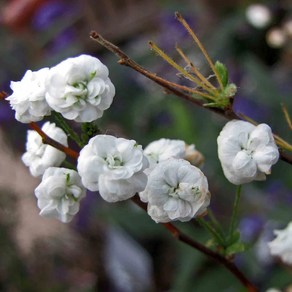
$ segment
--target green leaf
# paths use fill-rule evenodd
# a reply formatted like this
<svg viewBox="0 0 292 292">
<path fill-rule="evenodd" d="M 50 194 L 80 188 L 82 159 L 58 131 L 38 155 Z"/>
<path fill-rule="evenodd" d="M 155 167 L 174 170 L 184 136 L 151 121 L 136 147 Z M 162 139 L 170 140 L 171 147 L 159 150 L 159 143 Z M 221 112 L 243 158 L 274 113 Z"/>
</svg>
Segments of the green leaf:
<svg viewBox="0 0 292 292">
<path fill-rule="evenodd" d="M 231 236 L 228 240 L 228 242 L 227 242 L 229 246 L 234 244 L 235 243 L 236 243 L 240 241 L 240 234 L 239 230 L 235 230 Z"/>
<path fill-rule="evenodd" d="M 243 243 L 239 241 L 229 246 L 226 250 L 226 255 L 233 255 L 238 253 L 243 252 L 245 251 L 245 247 L 244 243 Z"/>
<path fill-rule="evenodd" d="M 217 72 L 218 73 L 224 87 L 225 88 L 227 86 L 228 82 L 228 71 L 225 65 L 222 63 L 218 61 L 216 61 L 215 66 L 215 68 Z"/>
</svg>

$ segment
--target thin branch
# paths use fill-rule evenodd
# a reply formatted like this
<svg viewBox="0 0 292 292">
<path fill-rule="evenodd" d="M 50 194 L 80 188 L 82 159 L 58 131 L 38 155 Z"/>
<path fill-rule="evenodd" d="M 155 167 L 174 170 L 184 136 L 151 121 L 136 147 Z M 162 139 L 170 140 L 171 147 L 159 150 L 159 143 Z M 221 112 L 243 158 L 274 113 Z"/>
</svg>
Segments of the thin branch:
<svg viewBox="0 0 292 292">
<path fill-rule="evenodd" d="M 204 47 L 196 35 L 185 20 L 179 12 L 176 12 L 175 14 L 176 18 L 185 28 L 191 36 L 195 42 L 198 46 L 205 57 L 210 67 L 216 76 L 216 78 L 222 91 L 223 91 L 224 88 L 220 77 L 213 63 Z"/>
<path fill-rule="evenodd" d="M 0 99 L 5 99 L 8 95 L 5 91 L 0 91 Z"/>
<path fill-rule="evenodd" d="M 149 44 L 151 49 L 155 52 L 163 59 L 169 64 L 173 67 L 183 75 L 188 78 L 208 92 L 212 91 L 210 89 L 210 88 L 205 85 L 205 83 L 201 82 L 199 79 L 192 75 L 183 68 L 180 66 L 173 60 L 164 52 L 154 43 L 150 41 Z M 206 96 L 210 99 L 213 97 L 208 95 Z"/>
<path fill-rule="evenodd" d="M 203 102 L 194 98 L 194 97 L 183 92 L 175 88 L 174 84 L 166 80 L 147 70 L 138 64 L 123 52 L 121 49 L 102 37 L 101 35 L 94 31 L 90 33 L 91 40 L 92 39 L 116 55 L 119 59 L 118 63 L 125 66 L 129 67 L 150 79 L 161 86 L 169 92 L 175 95 L 191 102 L 199 107 L 206 108 Z M 216 113 L 229 119 L 240 119 L 231 109 L 225 110 L 217 108 L 208 107 L 208 111 L 209 110 Z"/>
<path fill-rule="evenodd" d="M 196 241 L 189 237 L 183 233 L 175 226 L 171 223 L 162 223 L 163 226 L 178 240 L 192 247 L 197 250 L 216 261 L 225 266 L 242 284 L 246 287 L 248 292 L 257 292 L 258 290 L 246 277 L 237 267 L 235 264 L 221 255 L 208 248 Z M 147 211 L 147 204 L 142 202 L 136 194 L 131 200 L 137 205 L 143 209 L 143 210 Z"/>
<path fill-rule="evenodd" d="M 209 110 L 230 120 L 235 119 L 241 119 L 232 109 L 232 107 L 225 109 L 209 107 L 205 107 L 203 102 L 194 98 L 194 97 L 183 92 L 174 87 L 174 84 L 166 80 L 147 70 L 138 64 L 124 53 L 121 49 L 102 37 L 102 36 L 95 31 L 92 31 L 90 34 L 91 39 L 92 39 L 116 55 L 119 59 L 118 63 L 125 66 L 129 67 L 150 79 L 161 86 L 169 92 L 179 97 L 189 101 L 198 106 Z M 287 163 L 292 164 L 292 157 L 288 155 L 280 149 L 280 158 Z"/>
<path fill-rule="evenodd" d="M 41 130 L 41 128 L 34 122 L 32 122 L 28 125 L 34 130 L 41 136 L 44 144 L 47 144 L 63 152 L 69 156 L 75 159 L 77 159 L 79 155 L 79 153 L 65 146 L 51 138 Z"/>
<path fill-rule="evenodd" d="M 292 123 L 287 109 L 284 103 L 281 103 L 281 107 L 284 114 L 285 118 L 290 130 L 292 130 Z"/>
<path fill-rule="evenodd" d="M 190 60 L 184 53 L 181 48 L 177 45 L 176 44 L 176 49 L 179 54 L 184 60 L 187 65 L 190 66 L 191 69 L 194 74 L 195 75 L 207 86 L 211 89 L 213 90 L 217 90 L 216 89 L 208 80 L 208 79 L 203 76 Z"/>
</svg>

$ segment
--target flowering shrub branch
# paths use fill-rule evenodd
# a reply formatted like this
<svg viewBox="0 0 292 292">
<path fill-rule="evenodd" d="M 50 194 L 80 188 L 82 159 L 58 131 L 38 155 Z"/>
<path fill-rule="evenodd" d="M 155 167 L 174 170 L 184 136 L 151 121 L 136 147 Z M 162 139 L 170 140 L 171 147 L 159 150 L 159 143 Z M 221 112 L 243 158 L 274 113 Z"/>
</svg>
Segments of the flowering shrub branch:
<svg viewBox="0 0 292 292">
<path fill-rule="evenodd" d="M 222 86 L 227 90 L 222 96 L 219 91 L 214 95 L 221 98 L 215 98 L 214 103 L 209 104 L 187 93 L 192 93 L 199 96 L 214 99 L 210 94 L 211 93 L 218 90 L 208 81 L 208 79 L 197 73 L 198 71 L 179 48 L 178 49 L 181 55 L 191 67 L 200 80 L 191 78 L 200 86 L 204 88 L 208 87 L 209 94 L 199 91 L 192 88 L 174 83 L 160 77 L 144 68 L 133 60 L 124 52 L 118 47 L 104 38 L 95 31 L 90 32 L 90 37 L 104 47 L 115 54 L 119 59 L 118 63 L 127 66 L 143 75 L 163 87 L 166 91 L 191 102 L 200 107 L 207 109 L 228 119 L 228 120 L 239 119 L 243 119 L 251 122 L 250 117 L 235 113 L 232 108 L 232 98 L 235 93 L 233 88 L 233 84 L 228 84 L 227 70 L 223 64 L 216 62 L 215 66 L 213 64 L 204 48 L 194 33 L 179 13 L 177 15 L 178 19 L 182 22 L 187 25 L 189 31 L 203 52 L 217 78 L 218 83 L 221 84 L 223 79 L 223 85 L 220 85 L 220 89 L 222 92 Z M 280 158 L 287 163 L 292 164 L 292 157 L 284 151 L 292 151 L 292 146 L 278 135 L 273 134 L 277 143 L 280 148 Z M 154 44 L 150 41 L 150 46 L 161 56 L 187 78 L 191 75 L 174 62 Z M 230 96 L 230 89 L 232 93 Z M 230 87 L 225 87 L 229 85 Z"/>
<path fill-rule="evenodd" d="M 65 146 L 51 138 L 46 134 L 42 131 L 42 129 L 34 122 L 32 122 L 28 125 L 34 130 L 42 137 L 42 140 L 44 144 L 47 144 L 63 152 L 69 156 L 75 159 L 77 159 L 79 155 L 80 154 L 66 146 Z"/>
<path fill-rule="evenodd" d="M 190 246 L 223 265 L 247 288 L 247 291 L 252 292 L 258 291 L 257 289 L 246 277 L 237 267 L 234 263 L 227 258 L 216 252 L 208 248 L 196 241 L 192 239 L 186 235 L 178 228 L 171 223 L 161 223 L 176 239 Z M 47 144 L 65 153 L 69 156 L 77 160 L 80 154 L 76 152 L 69 148 L 64 146 L 48 136 L 42 131 L 36 123 L 30 123 L 31 128 L 35 130 L 42 138 L 44 144 Z M 141 201 L 137 194 L 131 199 L 134 203 L 147 212 L 147 204 Z M 232 217 L 231 230 L 230 228 L 229 236 L 231 236 L 234 230 L 235 222 L 236 207 Z M 203 220 L 198 218 L 198 220 L 202 225 L 206 226 L 207 223 Z M 236 193 L 239 194 L 239 192 Z"/>
<path fill-rule="evenodd" d="M 173 237 L 182 242 L 199 251 L 209 257 L 218 262 L 227 268 L 246 288 L 248 292 L 254 292 L 259 291 L 246 277 L 237 267 L 234 263 L 225 257 L 218 253 L 194 240 L 182 232 L 175 226 L 171 223 L 161 223 L 173 236 Z M 144 210 L 147 211 L 147 204 L 143 203 L 136 194 L 131 200 L 137 205 Z"/>
<path fill-rule="evenodd" d="M 217 139 L 218 155 L 226 179 L 237 187 L 228 233 L 224 231 L 209 208 L 211 197 L 207 178 L 200 168 L 204 160 L 203 155 L 193 145 L 189 145 L 182 141 L 162 138 L 152 142 L 144 148 L 133 140 L 102 134 L 95 123 L 111 105 L 115 92 L 115 88 L 109 77 L 108 68 L 97 58 L 87 55 L 69 58 L 51 68 L 44 68 L 37 71 L 27 70 L 21 81 L 11 82 L 10 86 L 13 92 L 10 96 L 4 92 L 0 92 L 0 98 L 9 101 L 18 121 L 28 124 L 32 130 L 28 130 L 26 148 L 22 160 L 33 176 L 42 177 L 40 185 L 34 190 L 41 216 L 57 219 L 64 223 L 70 222 L 79 210 L 80 202 L 86 195 L 86 190 L 97 192 L 106 201 L 112 203 L 130 199 L 137 205 L 147 212 L 154 221 L 161 224 L 178 240 L 188 245 L 221 264 L 235 276 L 249 292 L 259 291 L 256 287 L 233 262 L 234 255 L 246 250 L 240 238 L 240 233 L 237 229 L 237 220 L 242 184 L 265 180 L 280 157 L 285 161 L 292 165 L 292 157 L 287 155 L 284 150 L 292 151 L 292 146 L 282 138 L 274 134 L 268 124 L 258 124 L 248 117 L 235 113 L 232 108 L 233 98 L 236 92 L 236 85 L 229 82 L 227 68 L 220 62 L 213 63 L 207 52 L 191 28 L 180 14 L 176 12 L 176 17 L 189 33 L 202 52 L 216 79 L 215 83 L 202 75 L 178 45 L 176 49 L 189 68 L 180 66 L 152 42 L 148 43 L 152 49 L 183 76 L 199 87 L 193 88 L 168 81 L 145 69 L 130 58 L 116 46 L 95 32 L 91 32 L 91 38 L 118 56 L 120 64 L 128 66 L 161 86 L 168 92 L 218 114 L 230 120 L 223 128 Z M 275 231 L 277 238 L 269 244 L 272 254 L 280 257 L 284 263 L 292 264 L 291 255 L 291 222 L 286 229 Z M 205 246 L 185 234 L 171 222 L 176 221 L 186 222 L 194 219 L 213 236 Z M 56 124 L 48 121 L 39 127 L 37 122 L 51 115 Z M 74 151 L 68 145 L 68 137 L 79 146 L 79 151 Z M 79 123 L 80 127 L 76 133 L 67 120 Z M 283 111 L 289 127 L 291 122 L 287 109 L 283 105 Z M 67 168 L 66 156 L 72 159 L 74 163 Z M 208 215 L 208 220 L 202 218 Z"/>
</svg>

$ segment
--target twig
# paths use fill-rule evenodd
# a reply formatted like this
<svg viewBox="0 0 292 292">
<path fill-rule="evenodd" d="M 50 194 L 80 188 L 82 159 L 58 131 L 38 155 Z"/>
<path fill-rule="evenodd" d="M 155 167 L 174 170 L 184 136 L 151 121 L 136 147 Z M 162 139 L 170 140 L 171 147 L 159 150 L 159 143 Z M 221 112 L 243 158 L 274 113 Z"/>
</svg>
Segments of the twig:
<svg viewBox="0 0 292 292">
<path fill-rule="evenodd" d="M 281 107 L 284 114 L 285 118 L 290 130 L 292 130 L 292 123 L 287 109 L 284 103 L 281 103 Z"/>
<path fill-rule="evenodd" d="M 237 267 L 235 264 L 218 253 L 215 252 L 189 237 L 183 233 L 175 226 L 171 223 L 162 223 L 163 226 L 178 240 L 192 247 L 197 250 L 216 261 L 225 266 L 242 284 L 246 287 L 248 292 L 254 292 L 259 291 L 246 277 Z M 143 209 L 143 210 L 147 211 L 147 205 L 140 200 L 138 195 L 135 195 L 131 200 L 137 205 Z"/>
<path fill-rule="evenodd" d="M 5 99 L 8 95 L 5 91 L 0 91 L 0 99 Z"/>
<path fill-rule="evenodd" d="M 63 152 L 69 156 L 75 159 L 77 159 L 79 155 L 79 154 L 80 153 L 76 152 L 68 147 L 65 146 L 51 138 L 41 130 L 41 128 L 34 122 L 32 122 L 28 125 L 34 130 L 41 136 L 44 144 L 47 144 Z"/>
<path fill-rule="evenodd" d="M 200 49 L 207 61 L 210 67 L 214 73 L 221 89 L 223 91 L 224 88 L 220 77 L 213 63 L 204 47 L 196 35 L 185 20 L 179 12 L 176 12 L 175 14 L 176 18 L 185 28 L 191 36 Z"/>
<path fill-rule="evenodd" d="M 92 39 L 116 55 L 119 59 L 118 63 L 125 66 L 129 67 L 150 79 L 161 86 L 169 92 L 174 94 L 179 97 L 189 101 L 198 106 L 209 110 L 230 120 L 235 119 L 241 119 L 232 109 L 231 107 L 227 109 L 223 109 L 210 107 L 205 107 L 203 102 L 196 99 L 192 96 L 185 93 L 175 88 L 175 84 L 168 81 L 147 70 L 138 64 L 123 52 L 121 49 L 102 37 L 102 36 L 95 31 L 92 31 L 90 34 L 91 39 Z M 287 163 L 292 164 L 292 157 L 288 155 L 284 152 L 280 150 L 280 158 Z"/>
<path fill-rule="evenodd" d="M 124 65 L 131 68 L 150 79 L 161 86 L 169 92 L 173 93 L 177 96 L 189 101 L 198 106 L 204 108 L 206 108 L 203 101 L 199 101 L 192 96 L 178 90 L 176 84 L 168 81 L 147 70 L 138 64 L 124 53 L 121 49 L 102 37 L 101 35 L 94 31 L 90 32 L 90 37 L 104 47 L 115 54 L 120 59 L 118 62 L 119 64 Z M 225 110 L 217 108 L 211 108 L 210 106 L 209 110 L 216 113 L 229 119 L 240 119 L 232 110 Z"/>
</svg>

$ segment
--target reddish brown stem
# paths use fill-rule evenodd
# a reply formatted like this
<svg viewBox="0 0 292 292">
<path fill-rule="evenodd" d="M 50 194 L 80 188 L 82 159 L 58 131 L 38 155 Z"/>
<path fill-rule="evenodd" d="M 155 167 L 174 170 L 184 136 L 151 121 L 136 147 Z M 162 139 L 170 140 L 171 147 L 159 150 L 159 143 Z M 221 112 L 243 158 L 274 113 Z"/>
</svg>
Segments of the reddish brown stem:
<svg viewBox="0 0 292 292">
<path fill-rule="evenodd" d="M 1 91 L 0 94 L 0 99 L 5 99 L 8 95 L 5 91 Z"/>
<path fill-rule="evenodd" d="M 189 237 L 183 233 L 175 226 L 171 223 L 162 223 L 163 226 L 178 240 L 190 246 L 223 265 L 242 283 L 242 285 L 246 287 L 248 292 L 255 292 L 259 291 L 246 277 L 237 267 L 235 264 L 218 253 L 215 252 Z M 147 212 L 147 204 L 140 201 L 138 194 L 131 198 L 133 202 Z"/>
<path fill-rule="evenodd" d="M 235 119 L 241 119 L 232 109 L 231 107 L 224 109 L 208 107 L 205 107 L 203 102 L 194 98 L 192 95 L 188 95 L 187 93 L 180 90 L 178 86 L 174 83 L 168 81 L 147 70 L 138 64 L 123 52 L 121 49 L 102 37 L 101 35 L 94 31 L 90 32 L 90 37 L 104 47 L 115 54 L 119 59 L 118 63 L 129 67 L 143 75 L 161 86 L 168 92 L 172 93 L 177 96 L 184 99 L 189 101 L 198 106 L 213 112 L 222 116 L 230 120 Z M 286 155 L 288 154 L 280 150 L 280 158 L 287 163 L 292 164 L 292 159 L 291 155 Z"/>
<path fill-rule="evenodd" d="M 65 146 L 51 138 L 41 130 L 41 128 L 34 122 L 32 122 L 28 125 L 34 130 L 41 136 L 44 144 L 47 144 L 63 152 L 69 156 L 75 159 L 77 159 L 79 155 L 79 153 Z"/>
</svg>

